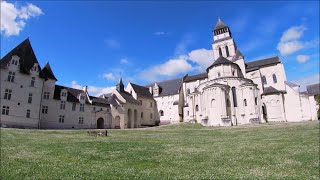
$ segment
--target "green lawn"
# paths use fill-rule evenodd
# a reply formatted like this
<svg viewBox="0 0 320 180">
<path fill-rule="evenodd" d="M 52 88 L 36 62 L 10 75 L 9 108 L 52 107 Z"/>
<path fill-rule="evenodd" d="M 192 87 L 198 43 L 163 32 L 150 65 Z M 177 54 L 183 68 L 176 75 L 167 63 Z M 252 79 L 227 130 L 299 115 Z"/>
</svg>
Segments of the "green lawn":
<svg viewBox="0 0 320 180">
<path fill-rule="evenodd" d="M 109 137 L 98 137 L 88 135 L 87 130 L 45 130 L 1 129 L 1 179 L 142 179 L 281 179 L 319 179 L 319 123 L 315 122 L 291 123 L 277 123 L 241 126 L 235 127 L 203 127 L 193 124 L 183 124 L 137 130 L 108 130 Z"/>
</svg>

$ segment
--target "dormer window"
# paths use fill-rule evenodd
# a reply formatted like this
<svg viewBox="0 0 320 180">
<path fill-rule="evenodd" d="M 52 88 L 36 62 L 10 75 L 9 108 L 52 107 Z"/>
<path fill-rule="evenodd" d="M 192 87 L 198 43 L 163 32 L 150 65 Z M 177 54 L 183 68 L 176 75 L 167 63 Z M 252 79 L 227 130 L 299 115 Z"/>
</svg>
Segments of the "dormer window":
<svg viewBox="0 0 320 180">
<path fill-rule="evenodd" d="M 34 87 L 35 85 L 35 77 L 32 77 L 31 82 L 31 87 Z"/>
<path fill-rule="evenodd" d="M 80 97 L 80 100 L 84 100 L 85 98 L 84 94 L 83 96 L 82 94 Z"/>
<path fill-rule="evenodd" d="M 17 65 L 18 61 L 13 59 L 12 58 L 12 63 L 13 65 Z"/>
<path fill-rule="evenodd" d="M 67 96 L 67 92 L 63 92 L 65 91 L 61 92 L 61 96 L 66 97 Z"/>
</svg>

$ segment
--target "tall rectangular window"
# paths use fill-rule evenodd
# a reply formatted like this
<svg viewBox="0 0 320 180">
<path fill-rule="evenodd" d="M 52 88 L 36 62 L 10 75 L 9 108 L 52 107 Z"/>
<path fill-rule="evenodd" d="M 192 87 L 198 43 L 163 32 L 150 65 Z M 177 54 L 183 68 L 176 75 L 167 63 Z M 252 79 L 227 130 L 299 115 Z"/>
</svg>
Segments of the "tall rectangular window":
<svg viewBox="0 0 320 180">
<path fill-rule="evenodd" d="M 15 74 L 15 72 L 9 71 L 8 78 L 6 79 L 10 82 L 14 82 Z"/>
<path fill-rule="evenodd" d="M 32 77 L 31 80 L 31 87 L 34 87 L 35 85 L 35 77 Z"/>
<path fill-rule="evenodd" d="M 84 118 L 83 117 L 79 117 L 79 124 L 83 124 L 84 120 Z"/>
<path fill-rule="evenodd" d="M 62 92 L 61 95 L 61 96 L 66 97 L 67 95 L 67 93 L 66 92 Z"/>
<path fill-rule="evenodd" d="M 29 93 L 28 99 L 28 103 L 30 103 L 31 105 L 32 101 L 32 93 Z"/>
<path fill-rule="evenodd" d="M 30 118 L 30 110 L 28 108 L 26 115 L 27 118 Z"/>
<path fill-rule="evenodd" d="M 265 85 L 267 84 L 267 81 L 265 76 L 262 76 L 261 80 L 262 78 L 262 84 Z"/>
<path fill-rule="evenodd" d="M 276 74 L 274 74 L 272 75 L 273 79 L 273 82 L 276 83 L 277 83 L 277 79 Z"/>
<path fill-rule="evenodd" d="M 61 109 L 63 109 L 64 111 L 65 107 L 66 102 L 65 101 L 61 101 L 60 108 Z"/>
<path fill-rule="evenodd" d="M 2 109 L 2 114 L 5 115 L 9 115 L 9 106 L 3 106 Z"/>
<path fill-rule="evenodd" d="M 42 106 L 42 112 L 43 114 L 47 114 L 48 112 L 48 106 Z"/>
<path fill-rule="evenodd" d="M 59 123 L 64 123 L 64 115 L 59 115 Z"/>
<path fill-rule="evenodd" d="M 50 93 L 48 92 L 44 92 L 43 99 L 44 99 L 48 100 L 50 95 Z"/>
<path fill-rule="evenodd" d="M 72 103 L 72 111 L 75 111 L 76 109 L 76 103 L 74 103 L 76 102 Z"/>
<path fill-rule="evenodd" d="M 84 104 L 80 104 L 80 112 L 84 112 Z"/>
<path fill-rule="evenodd" d="M 12 89 L 11 91 L 11 89 L 7 89 L 5 90 L 4 99 L 11 100 Z"/>
<path fill-rule="evenodd" d="M 150 107 L 154 106 L 153 105 L 151 101 L 150 103 Z"/>
</svg>

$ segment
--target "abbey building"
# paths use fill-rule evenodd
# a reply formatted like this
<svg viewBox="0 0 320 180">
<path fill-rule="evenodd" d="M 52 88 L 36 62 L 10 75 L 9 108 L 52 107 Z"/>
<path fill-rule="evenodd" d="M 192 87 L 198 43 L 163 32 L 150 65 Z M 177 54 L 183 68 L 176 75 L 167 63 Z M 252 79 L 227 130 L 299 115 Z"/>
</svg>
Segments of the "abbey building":
<svg viewBox="0 0 320 180">
<path fill-rule="evenodd" d="M 121 78 L 112 93 L 95 97 L 88 94 L 86 86 L 81 90 L 55 84 L 57 80 L 49 64 L 41 68 L 28 38 L 6 55 L 0 60 L 1 80 L 1 127 L 41 128 L 135 128 L 182 122 L 193 122 L 208 126 L 228 126 L 255 123 L 262 123 L 270 121 L 295 121 L 316 120 L 318 108 L 315 99 L 319 92 L 319 84 L 308 86 L 306 92 L 299 92 L 299 86 L 287 81 L 284 67 L 278 56 L 246 63 L 244 56 L 237 47 L 229 27 L 219 19 L 213 30 L 214 40 L 212 44 L 214 59 L 207 59 L 213 63 L 203 73 L 192 75 L 186 75 L 180 78 L 144 85 L 129 83 L 125 88 Z"/>
</svg>

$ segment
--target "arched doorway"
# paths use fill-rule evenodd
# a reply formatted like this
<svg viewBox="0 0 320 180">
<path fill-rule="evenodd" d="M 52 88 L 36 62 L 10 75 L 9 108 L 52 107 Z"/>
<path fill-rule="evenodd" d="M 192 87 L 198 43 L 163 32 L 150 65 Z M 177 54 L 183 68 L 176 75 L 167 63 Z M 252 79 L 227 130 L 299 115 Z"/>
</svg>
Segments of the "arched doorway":
<svg viewBox="0 0 320 180">
<path fill-rule="evenodd" d="M 120 116 L 116 116 L 115 119 L 115 127 L 116 129 L 120 129 L 121 128 L 120 125 Z"/>
<path fill-rule="evenodd" d="M 97 129 L 104 129 L 104 119 L 101 117 L 97 119 Z"/>
<path fill-rule="evenodd" d="M 137 128 L 138 126 L 138 121 L 137 114 L 137 110 L 134 110 L 134 128 Z"/>
<path fill-rule="evenodd" d="M 131 127 L 132 119 L 132 113 L 131 109 L 128 109 L 128 115 L 127 128 L 131 128 L 132 126 Z"/>
</svg>

